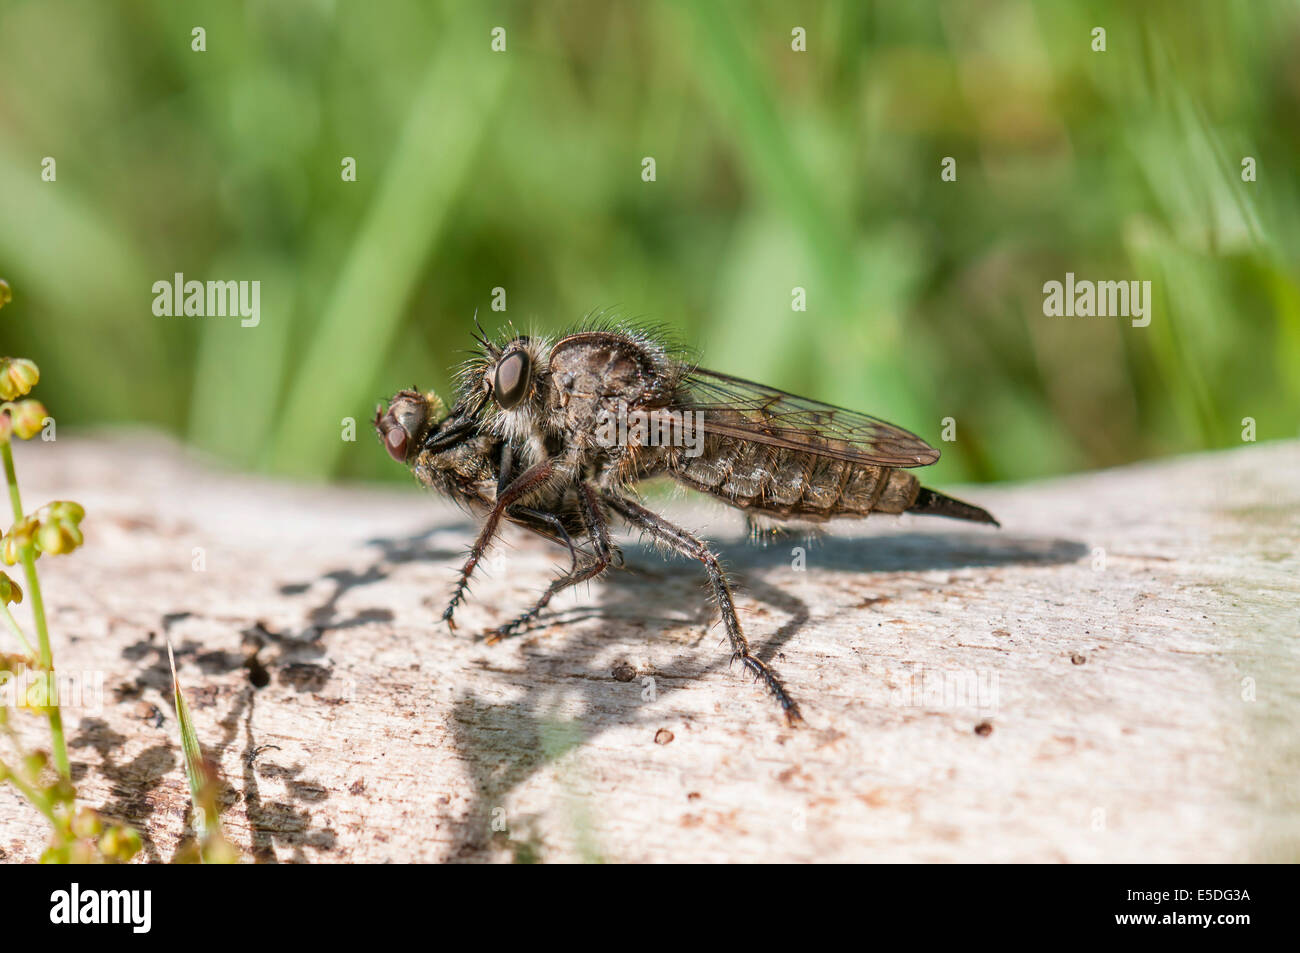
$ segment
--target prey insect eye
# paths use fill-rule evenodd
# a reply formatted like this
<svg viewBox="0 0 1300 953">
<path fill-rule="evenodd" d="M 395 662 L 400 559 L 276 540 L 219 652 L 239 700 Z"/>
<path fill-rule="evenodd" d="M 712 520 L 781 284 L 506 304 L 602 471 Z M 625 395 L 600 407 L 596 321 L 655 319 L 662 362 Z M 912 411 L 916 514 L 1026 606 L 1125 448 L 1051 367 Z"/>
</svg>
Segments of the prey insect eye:
<svg viewBox="0 0 1300 953">
<path fill-rule="evenodd" d="M 409 443 L 409 436 L 401 426 L 395 422 L 391 422 L 387 419 L 381 422 L 380 429 L 385 448 L 396 462 L 405 462 Z"/>
<path fill-rule="evenodd" d="M 506 356 L 497 366 L 494 379 L 494 397 L 501 409 L 508 410 L 516 406 L 523 400 L 529 389 L 531 368 L 529 355 L 524 351 L 516 351 Z"/>
<path fill-rule="evenodd" d="M 378 409 L 374 423 L 386 450 L 395 461 L 404 462 L 420 437 L 428 428 L 430 412 L 429 401 L 416 391 L 403 391 L 394 397 L 385 411 L 382 407 Z"/>
</svg>

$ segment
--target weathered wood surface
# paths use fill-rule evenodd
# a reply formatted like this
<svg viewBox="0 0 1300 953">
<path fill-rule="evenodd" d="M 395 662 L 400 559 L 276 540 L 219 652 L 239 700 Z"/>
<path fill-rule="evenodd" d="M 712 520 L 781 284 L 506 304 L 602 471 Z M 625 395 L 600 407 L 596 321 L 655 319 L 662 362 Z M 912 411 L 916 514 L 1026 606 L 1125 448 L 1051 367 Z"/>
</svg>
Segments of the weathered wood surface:
<svg viewBox="0 0 1300 953">
<path fill-rule="evenodd" d="M 250 859 L 321 862 L 497 860 L 718 861 L 1222 861 L 1300 858 L 1300 781 L 1297 542 L 1300 538 L 1300 443 L 1273 444 L 1024 486 L 969 490 L 1004 521 L 1001 531 L 912 516 L 845 525 L 807 549 L 805 572 L 792 569 L 794 540 L 762 548 L 745 542 L 740 518 L 720 507 L 675 503 L 669 510 L 716 541 L 736 576 L 746 632 L 804 705 L 806 728 L 786 729 L 769 699 L 728 667 L 697 567 L 625 542 L 628 568 L 558 604 L 560 621 L 495 647 L 472 636 L 522 608 L 555 571 L 557 551 L 512 529 L 452 634 L 435 622 L 472 529 L 466 518 L 415 491 L 302 487 L 217 472 L 154 438 L 127 437 L 24 446 L 18 461 L 28 503 L 72 497 L 87 505 L 85 549 L 41 563 L 60 667 L 104 672 L 103 711 L 69 711 L 71 749 L 85 802 L 144 831 L 149 860 L 169 860 L 185 830 L 187 807 L 163 638 L 170 637 L 204 744 L 224 772 L 227 831 Z M 0 857 L 33 860 L 45 837 L 40 819 L 7 788 L 0 790 Z M 44 724 L 27 718 L 25 734 L 38 739 Z"/>
</svg>

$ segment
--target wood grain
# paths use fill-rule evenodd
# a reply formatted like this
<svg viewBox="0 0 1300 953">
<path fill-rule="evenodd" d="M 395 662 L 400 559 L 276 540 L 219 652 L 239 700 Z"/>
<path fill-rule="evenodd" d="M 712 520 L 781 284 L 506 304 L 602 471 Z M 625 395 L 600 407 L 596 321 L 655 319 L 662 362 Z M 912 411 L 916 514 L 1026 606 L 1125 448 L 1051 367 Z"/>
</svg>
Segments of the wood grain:
<svg viewBox="0 0 1300 953">
<path fill-rule="evenodd" d="M 147 860 L 169 860 L 186 830 L 188 802 L 171 699 L 164 639 L 170 638 L 204 746 L 224 772 L 226 830 L 248 858 L 260 861 L 1227 861 L 1300 859 L 1299 653 L 1300 443 L 1278 443 L 1032 484 L 965 491 L 1004 521 L 1002 531 L 916 516 L 836 525 L 828 538 L 750 545 L 735 513 L 693 500 L 666 504 L 671 515 L 715 541 L 735 576 L 746 633 L 803 705 L 807 727 L 786 729 L 773 703 L 729 667 L 699 568 L 624 539 L 627 568 L 560 601 L 542 627 L 495 647 L 474 636 L 523 608 L 558 569 L 559 551 L 509 529 L 452 633 L 436 622 L 473 529 L 465 517 L 415 490 L 309 487 L 224 473 L 147 434 L 22 446 L 18 464 L 28 504 L 73 497 L 86 505 L 85 548 L 40 564 L 60 669 L 103 674 L 103 707 L 67 711 L 71 752 L 84 801 L 144 832 Z M 44 846 L 44 822 L 7 787 L 0 789 L 0 860 L 32 861 Z M 44 723 L 24 717 L 24 736 L 39 741 Z"/>
</svg>

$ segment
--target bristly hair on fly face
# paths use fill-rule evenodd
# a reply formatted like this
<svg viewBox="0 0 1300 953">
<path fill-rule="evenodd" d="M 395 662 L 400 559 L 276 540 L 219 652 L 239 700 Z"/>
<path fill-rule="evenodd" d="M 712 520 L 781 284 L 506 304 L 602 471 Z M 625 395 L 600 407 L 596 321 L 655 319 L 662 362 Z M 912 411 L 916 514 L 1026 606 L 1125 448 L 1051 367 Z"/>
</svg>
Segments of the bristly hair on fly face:
<svg viewBox="0 0 1300 953">
<path fill-rule="evenodd" d="M 534 401 L 539 391 L 549 380 L 548 357 L 552 342 L 547 337 L 518 333 L 509 322 L 497 342 L 489 338 L 475 319 L 476 332 L 473 336 L 479 347 L 456 371 L 456 392 L 470 415 L 478 418 L 486 430 L 512 442 L 527 443 L 535 433 Z"/>
</svg>

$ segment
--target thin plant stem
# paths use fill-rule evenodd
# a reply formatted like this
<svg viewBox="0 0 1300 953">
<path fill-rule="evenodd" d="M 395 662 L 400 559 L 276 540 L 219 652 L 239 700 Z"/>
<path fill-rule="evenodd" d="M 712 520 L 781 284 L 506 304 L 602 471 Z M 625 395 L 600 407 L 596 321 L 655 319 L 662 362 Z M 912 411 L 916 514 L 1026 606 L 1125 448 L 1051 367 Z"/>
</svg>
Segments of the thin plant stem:
<svg viewBox="0 0 1300 953">
<path fill-rule="evenodd" d="M 27 652 L 34 657 L 38 654 L 32 647 L 25 634 L 14 618 L 7 605 L 0 605 L 0 611 L 3 615 L 7 624 L 11 630 L 20 641 Z"/>
<path fill-rule="evenodd" d="M 54 680 L 54 668 L 51 648 L 41 592 L 35 566 L 34 546 L 30 543 L 19 549 L 31 600 L 31 607 L 36 626 L 39 649 L 39 660 L 49 679 Z M 56 701 L 47 706 L 46 711 L 50 726 L 54 764 L 62 778 L 70 779 L 70 766 L 67 753 L 60 710 Z M 0 455 L 3 461 L 15 523 L 22 522 L 24 515 L 14 465 L 10 442 L 0 442 Z"/>
<path fill-rule="evenodd" d="M 0 770 L 9 781 L 13 783 L 20 793 L 53 823 L 57 824 L 49 798 L 45 793 L 30 786 L 0 758 Z M 4 733 L 8 737 L 20 763 L 25 762 L 27 756 L 20 739 L 10 723 L 4 723 Z"/>
<path fill-rule="evenodd" d="M 58 822 L 49 804 L 48 799 L 23 781 L 12 769 L 0 761 L 0 768 L 4 769 L 8 779 L 26 799 L 53 823 L 57 825 Z"/>
</svg>

